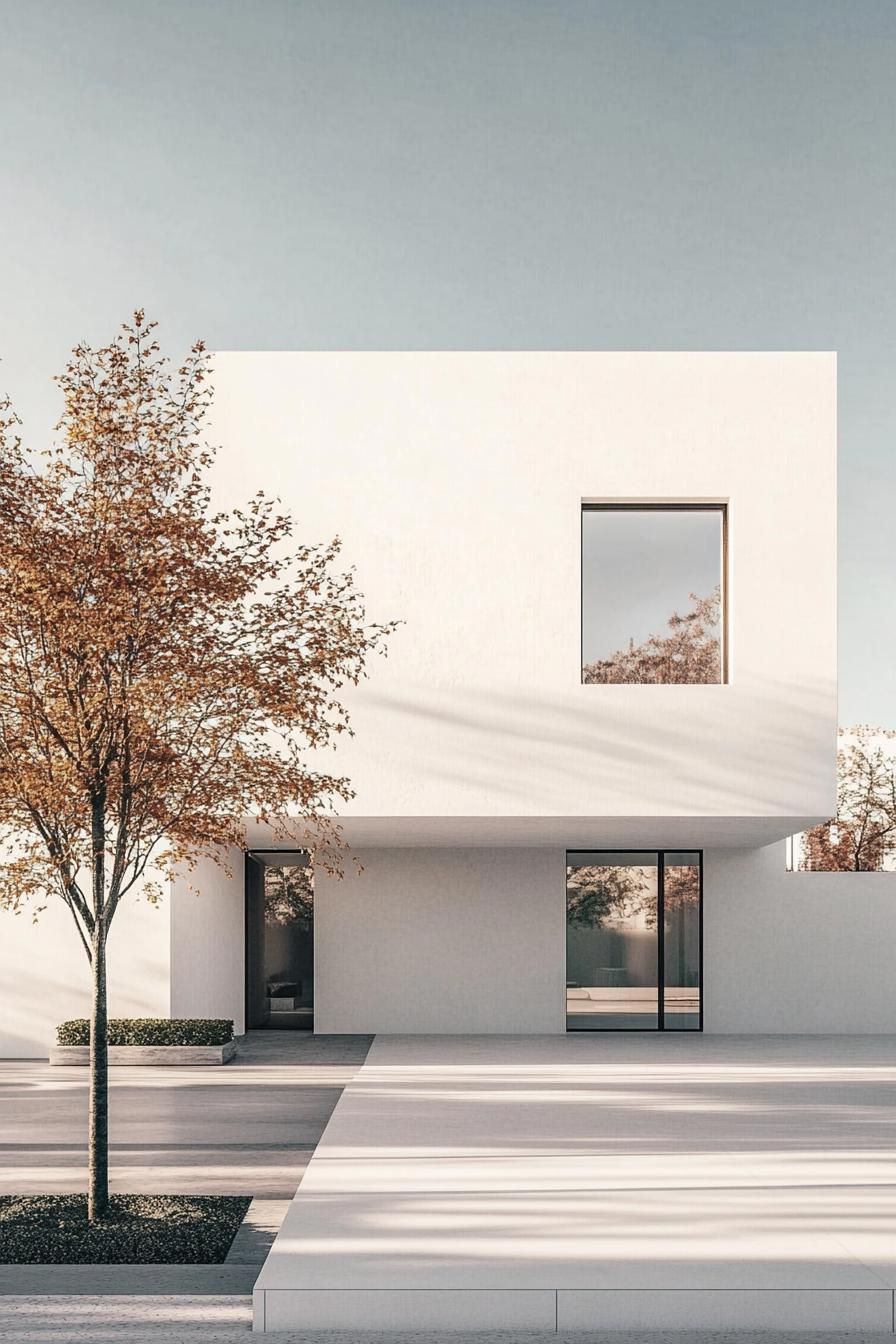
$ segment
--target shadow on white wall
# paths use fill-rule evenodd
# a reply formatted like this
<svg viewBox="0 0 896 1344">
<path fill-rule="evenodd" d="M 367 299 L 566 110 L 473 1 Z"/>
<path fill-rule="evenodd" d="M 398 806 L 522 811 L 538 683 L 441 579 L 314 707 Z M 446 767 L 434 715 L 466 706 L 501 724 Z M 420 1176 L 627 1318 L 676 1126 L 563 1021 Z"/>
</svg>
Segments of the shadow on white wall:
<svg viewBox="0 0 896 1344">
<path fill-rule="evenodd" d="M 17 917 L 4 910 L 0 914 L 0 981 L 2 985 L 2 1020 L 0 1024 L 0 1058 L 46 1058 L 57 1025 L 65 1019 L 89 1015 L 90 993 L 89 967 L 71 917 L 60 903 L 50 903 L 34 923 L 27 909 Z M 169 1016 L 169 937 L 170 903 L 167 899 L 155 907 L 135 893 L 118 909 L 109 940 L 109 1016 Z"/>
</svg>

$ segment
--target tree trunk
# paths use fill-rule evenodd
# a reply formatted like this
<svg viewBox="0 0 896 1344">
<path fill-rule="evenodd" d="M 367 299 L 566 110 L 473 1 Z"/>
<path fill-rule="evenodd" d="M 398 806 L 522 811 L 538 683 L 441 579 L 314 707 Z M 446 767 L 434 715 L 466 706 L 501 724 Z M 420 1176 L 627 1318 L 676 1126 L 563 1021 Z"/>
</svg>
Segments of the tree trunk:
<svg viewBox="0 0 896 1344">
<path fill-rule="evenodd" d="M 90 1221 L 102 1220 L 108 1210 L 108 1056 L 107 1023 L 106 946 L 104 852 L 105 798 L 99 797 L 92 800 L 93 898 L 95 921 L 92 942 L 92 994 L 90 1028 L 89 1073 L 88 1183 L 88 1217 Z"/>
</svg>

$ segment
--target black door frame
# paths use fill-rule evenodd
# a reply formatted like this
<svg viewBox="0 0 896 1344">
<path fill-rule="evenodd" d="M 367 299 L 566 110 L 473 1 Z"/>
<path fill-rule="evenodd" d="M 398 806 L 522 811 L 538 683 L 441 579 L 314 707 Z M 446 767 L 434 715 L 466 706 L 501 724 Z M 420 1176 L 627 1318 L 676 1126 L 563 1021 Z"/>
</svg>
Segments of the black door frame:
<svg viewBox="0 0 896 1344">
<path fill-rule="evenodd" d="M 688 1029 L 665 1028 L 665 913 L 664 892 L 665 858 L 667 854 L 688 853 L 697 855 L 699 889 L 698 904 L 698 970 L 699 1006 L 697 1031 L 702 1032 L 704 1028 L 704 967 L 703 934 L 704 878 L 704 856 L 702 848 L 682 846 L 657 850 L 645 847 L 604 849 L 566 850 L 567 869 L 571 866 L 569 861 L 571 856 L 582 854 L 653 854 L 657 858 L 657 1027 L 590 1028 L 594 1031 L 623 1032 L 662 1032 L 667 1030 L 672 1034 L 687 1034 Z M 581 1028 L 582 1035 L 590 1029 Z"/>
<path fill-rule="evenodd" d="M 250 1025 L 251 1005 L 250 978 L 251 974 L 250 943 L 250 867 L 256 855 L 273 854 L 308 854 L 307 850 L 300 848 L 290 848 L 281 846 L 255 847 L 244 851 L 244 875 L 243 892 L 244 914 L 244 1018 L 246 1030 L 259 1029 Z M 312 1023 L 314 1020 L 314 996 L 312 1002 Z M 263 863 L 259 861 L 259 866 L 263 868 Z"/>
</svg>

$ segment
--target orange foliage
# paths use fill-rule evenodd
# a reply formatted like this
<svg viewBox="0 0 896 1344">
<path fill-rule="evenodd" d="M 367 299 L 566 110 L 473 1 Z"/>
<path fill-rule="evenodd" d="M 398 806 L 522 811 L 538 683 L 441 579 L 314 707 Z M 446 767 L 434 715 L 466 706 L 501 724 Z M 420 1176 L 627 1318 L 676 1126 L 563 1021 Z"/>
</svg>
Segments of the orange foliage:
<svg viewBox="0 0 896 1344">
<path fill-rule="evenodd" d="M 880 871 L 896 845 L 896 759 L 889 744 L 896 738 L 896 732 L 861 725 L 849 730 L 840 730 L 840 746 L 837 753 L 838 805 L 836 817 L 803 833 L 799 868 L 811 871 Z"/>
<path fill-rule="evenodd" d="M 207 480 L 214 453 L 202 441 L 203 423 L 211 401 L 208 358 L 200 341 L 175 372 L 164 358 L 141 311 L 115 341 L 100 350 L 78 345 L 58 382 L 65 400 L 59 445 L 30 460 L 22 449 L 8 402 L 0 411 L 0 817 L 6 858 L 0 873 L 0 902 L 15 910 L 55 894 L 70 908 L 88 955 L 100 923 L 106 930 L 120 901 L 145 874 L 150 858 L 164 869 L 243 841 L 243 818 L 254 814 L 311 850 L 320 864 L 338 871 L 341 845 L 332 814 L 334 801 L 351 798 L 350 781 L 310 763 L 308 750 L 329 747 L 349 726 L 338 688 L 361 679 L 371 652 L 382 649 L 391 624 L 369 624 L 351 574 L 337 569 L 338 539 L 319 546 L 298 543 L 292 518 L 261 493 L 230 514 L 212 514 Z"/>
</svg>

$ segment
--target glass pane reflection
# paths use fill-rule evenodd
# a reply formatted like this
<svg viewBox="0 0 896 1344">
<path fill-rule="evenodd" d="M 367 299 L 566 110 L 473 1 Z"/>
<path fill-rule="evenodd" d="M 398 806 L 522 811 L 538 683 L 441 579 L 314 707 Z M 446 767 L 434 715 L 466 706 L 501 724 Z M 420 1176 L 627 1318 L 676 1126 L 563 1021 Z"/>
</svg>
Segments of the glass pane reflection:
<svg viewBox="0 0 896 1344">
<path fill-rule="evenodd" d="M 717 684 L 725 679 L 723 664 L 725 511 L 722 505 L 635 507 L 584 504 L 582 517 L 582 680 L 586 684 Z"/>
<path fill-rule="evenodd" d="M 657 917 L 658 868 L 657 854 L 595 854 L 570 854 L 567 870 L 567 1029 L 572 1030 L 595 1030 L 654 1029 L 658 1026 L 657 947 Z"/>
<path fill-rule="evenodd" d="M 567 1029 L 573 1031 L 598 1030 L 700 1030 L 701 855 L 697 852 L 638 852 L 578 851 L 567 854 Z M 660 907 L 662 911 L 662 939 L 659 924 Z M 660 1013 L 660 985 L 663 997 Z"/>
<path fill-rule="evenodd" d="M 664 1027 L 668 1030 L 699 1030 L 700 1022 L 700 871 L 698 853 L 667 853 L 664 858 Z"/>
</svg>

